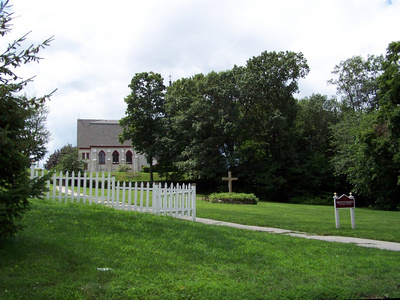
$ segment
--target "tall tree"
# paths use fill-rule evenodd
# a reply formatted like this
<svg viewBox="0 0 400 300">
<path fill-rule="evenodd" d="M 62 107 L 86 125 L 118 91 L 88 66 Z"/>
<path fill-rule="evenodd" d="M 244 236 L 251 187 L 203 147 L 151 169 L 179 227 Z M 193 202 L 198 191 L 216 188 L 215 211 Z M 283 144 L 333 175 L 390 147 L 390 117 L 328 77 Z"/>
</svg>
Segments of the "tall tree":
<svg viewBox="0 0 400 300">
<path fill-rule="evenodd" d="M 337 86 L 337 94 L 341 96 L 341 100 L 343 105 L 343 110 L 362 111 L 368 112 L 378 108 L 378 100 L 377 96 L 379 85 L 377 80 L 381 73 L 383 56 L 368 55 L 367 60 L 360 56 L 355 56 L 344 61 L 341 61 L 339 65 L 336 65 L 331 74 L 339 75 L 337 79 L 331 79 L 327 82 Z"/>
<path fill-rule="evenodd" d="M 332 126 L 338 123 L 340 114 L 339 106 L 335 98 L 329 99 L 325 95 L 315 94 L 311 96 L 299 100 L 300 109 L 297 115 L 295 128 L 296 136 L 292 145 L 296 148 L 296 159 L 293 165 L 293 172 L 298 175 L 292 186 L 294 190 L 299 190 L 299 194 L 304 193 L 314 194 L 333 190 L 337 181 L 334 175 L 334 169 L 331 163 L 332 153 L 330 144 L 331 140 L 331 130 Z"/>
<path fill-rule="evenodd" d="M 400 133 L 400 95 L 400 42 L 394 42 L 389 45 L 386 57 L 383 63 L 383 73 L 378 79 L 379 87 L 378 96 L 380 109 L 367 113 L 360 111 L 344 115 L 341 122 L 335 126 L 333 144 L 336 151 L 333 161 L 337 173 L 345 176 L 356 192 L 369 199 L 369 204 L 382 209 L 397 210 L 400 203 L 398 196 L 400 192 Z"/>
<path fill-rule="evenodd" d="M 153 72 L 138 73 L 133 77 L 129 86 L 132 92 L 124 99 L 127 104 L 126 116 L 120 120 L 120 124 L 123 128 L 123 132 L 120 136 L 120 143 L 130 140 L 132 142 L 132 146 L 136 151 L 145 155 L 147 162 L 150 166 L 150 181 L 153 182 L 153 164 L 155 159 L 159 156 L 162 149 L 160 141 L 164 132 L 163 126 L 164 110 L 164 99 L 165 87 L 163 83 L 163 79 L 161 75 Z"/>
<path fill-rule="evenodd" d="M 38 98 L 34 97 L 29 99 L 20 95 L 24 88 L 31 79 L 25 80 L 20 79 L 15 71 L 21 64 L 39 61 L 38 52 L 43 48 L 49 45 L 51 38 L 36 46 L 32 45 L 26 49 L 21 49 L 21 44 L 26 40 L 26 35 L 8 45 L 4 52 L 0 54 L 0 164 L 2 168 L 0 175 L 0 239 L 8 238 L 14 235 L 22 227 L 16 223 L 29 206 L 29 198 L 41 195 L 45 188 L 45 177 L 31 180 L 27 171 L 31 163 L 30 158 L 36 156 L 35 151 L 43 146 L 30 135 L 26 134 L 33 109 L 39 109 L 43 104 L 48 96 Z M 13 18 L 13 13 L 8 12 L 9 7 L 7 2 L 0 2 L 0 35 L 3 37 L 11 31 L 10 23 Z"/>
<path fill-rule="evenodd" d="M 298 80 L 306 76 L 310 70 L 302 53 L 286 52 L 265 52 L 247 61 L 246 67 L 239 68 L 238 72 L 243 74 L 237 79 L 240 92 L 239 100 L 243 119 L 243 136 L 244 142 L 241 148 L 242 156 L 241 161 L 243 177 L 247 177 L 249 181 L 255 188 L 259 187 L 267 192 L 269 198 L 287 198 L 287 194 L 290 174 L 291 161 L 294 155 L 292 141 L 293 128 L 298 108 L 294 95 L 298 90 Z"/>
<path fill-rule="evenodd" d="M 169 88 L 166 97 L 166 114 L 169 126 L 167 131 L 171 142 L 170 150 L 175 143 L 175 164 L 181 170 L 195 178 L 212 178 L 219 177 L 228 169 L 234 168 L 237 145 L 236 134 L 238 130 L 238 124 L 239 112 L 237 106 L 237 92 L 234 75 L 231 71 L 217 73 L 213 71 L 207 75 L 199 74 L 187 79 L 178 80 Z"/>
</svg>

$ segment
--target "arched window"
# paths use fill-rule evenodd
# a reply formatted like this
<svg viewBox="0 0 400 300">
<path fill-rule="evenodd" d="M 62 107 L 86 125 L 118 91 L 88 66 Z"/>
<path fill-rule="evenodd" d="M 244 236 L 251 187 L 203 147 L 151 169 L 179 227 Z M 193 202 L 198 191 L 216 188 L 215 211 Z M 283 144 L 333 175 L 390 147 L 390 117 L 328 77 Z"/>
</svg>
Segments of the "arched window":
<svg viewBox="0 0 400 300">
<path fill-rule="evenodd" d="M 133 155 L 131 151 L 127 151 L 129 152 L 126 152 L 126 164 L 132 164 L 132 159 Z"/>
<path fill-rule="evenodd" d="M 118 151 L 115 150 L 112 155 L 112 160 L 113 164 L 119 164 L 119 155 Z"/>
<path fill-rule="evenodd" d="M 105 153 L 104 151 L 100 151 L 98 155 L 99 157 L 99 164 L 105 164 Z"/>
</svg>

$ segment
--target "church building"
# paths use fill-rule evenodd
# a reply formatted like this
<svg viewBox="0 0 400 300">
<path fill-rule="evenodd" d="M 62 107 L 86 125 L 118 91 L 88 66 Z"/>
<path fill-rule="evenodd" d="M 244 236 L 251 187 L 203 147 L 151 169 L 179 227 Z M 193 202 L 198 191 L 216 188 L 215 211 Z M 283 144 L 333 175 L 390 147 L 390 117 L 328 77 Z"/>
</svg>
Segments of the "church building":
<svg viewBox="0 0 400 300">
<path fill-rule="evenodd" d="M 86 170 L 92 172 L 113 172 L 121 165 L 127 165 L 135 172 L 140 172 L 143 165 L 144 166 L 148 166 L 144 155 L 135 152 L 131 145 L 131 141 L 127 141 L 122 144 L 119 141 L 119 136 L 122 132 L 122 128 L 119 124 L 119 120 L 105 120 L 83 119 L 77 119 L 77 146 L 79 153 L 79 155 L 85 163 Z"/>
</svg>

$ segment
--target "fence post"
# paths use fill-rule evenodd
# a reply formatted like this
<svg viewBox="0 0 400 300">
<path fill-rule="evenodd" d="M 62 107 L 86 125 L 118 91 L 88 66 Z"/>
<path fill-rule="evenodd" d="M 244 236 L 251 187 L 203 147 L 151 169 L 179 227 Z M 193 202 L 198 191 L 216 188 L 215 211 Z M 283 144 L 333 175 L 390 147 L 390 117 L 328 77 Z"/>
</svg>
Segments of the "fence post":
<svg viewBox="0 0 400 300">
<path fill-rule="evenodd" d="M 354 201 L 354 207 L 350 208 L 351 219 L 351 223 L 352 229 L 355 229 L 355 199 L 351 192 L 350 195 L 350 197 L 348 197 Z"/>
<path fill-rule="evenodd" d="M 57 176 L 57 172 L 55 171 L 52 178 L 53 180 L 53 191 L 52 200 L 55 201 L 56 197 L 56 191 L 57 185 L 56 180 Z"/>
<path fill-rule="evenodd" d="M 192 206 L 192 221 L 195 222 L 196 220 L 196 184 L 194 183 L 193 182 L 191 186 L 192 188 L 191 187 L 192 192 L 191 194 L 192 200 L 191 198 Z"/>
<path fill-rule="evenodd" d="M 35 162 L 33 161 L 31 162 L 30 175 L 30 179 L 33 179 L 35 174 Z"/>
<path fill-rule="evenodd" d="M 105 178 L 105 174 L 103 171 L 101 181 L 101 202 L 104 206 L 104 188 Z"/>
<path fill-rule="evenodd" d="M 137 195 L 138 187 L 138 183 L 139 182 L 135 181 L 134 188 L 134 211 L 137 211 Z"/>
<path fill-rule="evenodd" d="M 129 181 L 128 188 L 128 210 L 130 211 L 132 209 L 131 202 L 132 186 L 132 181 Z"/>
<path fill-rule="evenodd" d="M 336 207 L 336 200 L 338 199 L 337 194 L 335 191 L 334 196 L 334 202 L 335 216 L 335 220 L 336 228 L 339 229 L 340 227 L 339 215 L 339 211 Z"/>
<path fill-rule="evenodd" d="M 154 183 L 153 185 L 152 202 L 152 213 L 154 214 L 158 214 L 158 208 L 159 194 L 158 196 L 159 191 L 158 186 L 159 188 L 159 183 Z"/>
<path fill-rule="evenodd" d="M 89 203 L 91 206 L 92 202 L 92 197 L 93 199 L 92 194 L 93 178 L 93 172 L 90 173 L 89 184 Z"/>
<path fill-rule="evenodd" d="M 75 194 L 74 190 L 75 186 L 75 173 L 76 172 L 72 171 L 71 176 L 71 203 L 74 203 L 74 198 Z M 70 189 L 66 189 L 66 193 L 68 194 L 68 190 Z"/>
<path fill-rule="evenodd" d="M 140 210 L 138 211 L 142 212 L 143 210 L 143 204 L 144 188 L 144 182 L 141 182 L 140 187 Z"/>
<path fill-rule="evenodd" d="M 150 191 L 154 188 L 150 188 L 150 182 L 147 183 L 146 194 L 146 210 L 144 211 L 149 212 L 150 210 L 149 204 L 150 200 Z M 154 187 L 154 184 L 153 185 Z"/>
<path fill-rule="evenodd" d="M 85 170 L 83 178 L 83 204 L 86 204 L 86 200 L 87 194 L 86 196 L 87 186 L 86 188 L 87 180 L 87 174 Z"/>
<path fill-rule="evenodd" d="M 62 201 L 62 171 L 60 171 L 59 176 L 59 180 L 58 187 L 59 185 L 58 193 L 59 203 L 63 202 Z"/>
<path fill-rule="evenodd" d="M 46 198 L 49 199 L 50 193 L 50 180 L 51 179 L 47 180 L 47 187 Z M 44 176 L 44 169 L 42 172 L 42 176 Z"/>
<path fill-rule="evenodd" d="M 80 187 L 81 183 L 80 185 L 81 179 L 81 173 L 82 172 L 78 171 L 77 180 L 77 203 L 81 202 L 80 201 Z"/>
<path fill-rule="evenodd" d="M 116 179 L 114 174 L 111 179 L 111 191 L 110 189 L 111 193 L 111 201 L 113 206 L 114 204 L 114 202 L 116 198 L 116 195 L 114 195 L 118 192 L 117 190 L 116 183 L 115 185 Z"/>
<path fill-rule="evenodd" d="M 98 195 L 99 181 L 98 172 L 96 172 L 95 183 L 95 203 L 97 206 L 98 202 Z"/>
</svg>

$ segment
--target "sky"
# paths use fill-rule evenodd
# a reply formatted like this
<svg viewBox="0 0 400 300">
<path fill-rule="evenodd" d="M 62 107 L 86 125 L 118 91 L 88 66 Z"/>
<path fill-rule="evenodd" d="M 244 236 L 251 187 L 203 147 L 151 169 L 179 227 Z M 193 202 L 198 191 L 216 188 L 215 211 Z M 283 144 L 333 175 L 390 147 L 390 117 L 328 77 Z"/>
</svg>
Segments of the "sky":
<svg viewBox="0 0 400 300">
<path fill-rule="evenodd" d="M 326 82 L 335 76 L 331 73 L 340 62 L 357 55 L 364 56 L 385 54 L 389 43 L 400 40 L 400 0 L 204 0 L 117 0 L 113 1 L 97 0 L 9 0 L 15 17 L 11 33 L 3 41 L 3 46 L 29 32 L 24 47 L 41 42 L 54 35 L 50 46 L 40 52 L 41 62 L 24 65 L 15 72 L 24 79 L 36 76 L 24 92 L 29 96 L 43 96 L 57 89 L 48 104 L 47 128 L 53 137 L 47 146 L 48 155 L 68 144 L 76 145 L 77 119 L 95 119 L 118 120 L 125 116 L 126 104 L 123 99 L 131 92 L 128 86 L 133 76 L 137 73 L 153 71 L 162 75 L 166 85 L 171 75 L 172 81 L 193 76 L 199 73 L 217 72 L 232 69 L 235 65 L 244 66 L 247 60 L 264 52 L 294 51 L 303 53 L 311 70 L 306 78 L 299 81 L 300 92 L 294 96 L 300 99 L 318 93 L 331 97 L 336 94 L 336 87 Z"/>
</svg>

